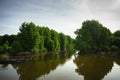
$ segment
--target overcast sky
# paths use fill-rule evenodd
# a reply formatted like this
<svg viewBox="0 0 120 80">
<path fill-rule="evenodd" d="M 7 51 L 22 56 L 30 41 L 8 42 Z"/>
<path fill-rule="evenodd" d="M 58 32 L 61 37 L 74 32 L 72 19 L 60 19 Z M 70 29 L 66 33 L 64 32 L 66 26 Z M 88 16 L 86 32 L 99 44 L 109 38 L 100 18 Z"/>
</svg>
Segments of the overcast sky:
<svg viewBox="0 0 120 80">
<path fill-rule="evenodd" d="M 24 22 L 31 22 L 31 21 L 38 25 L 43 26 L 47 26 L 51 29 L 53 29 L 59 32 L 63 32 L 65 34 L 75 37 L 74 31 L 79 28 L 81 27 L 83 21 L 87 20 L 91 20 L 93 19 L 97 20 L 113 32 L 119 29 L 120 29 L 120 0 L 0 0 L 0 35 L 7 34 L 16 34 L 19 30 L 19 26 Z"/>
</svg>

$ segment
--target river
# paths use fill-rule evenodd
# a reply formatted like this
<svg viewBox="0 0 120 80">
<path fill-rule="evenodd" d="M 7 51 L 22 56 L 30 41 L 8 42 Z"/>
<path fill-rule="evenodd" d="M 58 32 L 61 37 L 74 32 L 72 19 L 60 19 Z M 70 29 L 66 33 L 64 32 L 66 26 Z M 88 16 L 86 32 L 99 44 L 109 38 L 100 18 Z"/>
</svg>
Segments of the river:
<svg viewBox="0 0 120 80">
<path fill-rule="evenodd" d="M 103 55 L 82 55 L 76 56 L 78 55 L 72 55 L 74 56 L 68 57 L 63 55 L 61 56 L 55 55 L 49 56 L 51 55 L 47 55 L 43 56 L 40 56 L 35 59 L 32 61 L 23 63 L 9 64 L 0 64 L 0 80 L 119 80 L 120 78 L 120 60 L 119 58 L 115 58 L 107 57 Z"/>
</svg>

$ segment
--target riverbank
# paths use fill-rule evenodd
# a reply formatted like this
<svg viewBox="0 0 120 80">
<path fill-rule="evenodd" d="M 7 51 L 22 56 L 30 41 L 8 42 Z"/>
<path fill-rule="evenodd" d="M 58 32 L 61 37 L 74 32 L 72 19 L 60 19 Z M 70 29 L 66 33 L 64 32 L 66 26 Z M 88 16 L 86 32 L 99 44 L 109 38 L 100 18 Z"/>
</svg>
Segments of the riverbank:
<svg viewBox="0 0 120 80">
<path fill-rule="evenodd" d="M 17 56 L 19 55 L 16 56 L 12 56 L 6 53 L 4 54 L 0 54 L 0 64 L 5 64 L 3 63 L 8 64 L 9 64 L 13 63 L 11 64 L 16 63 L 22 63 L 27 62 L 32 60 L 32 59 L 35 55 L 36 54 L 32 55 L 25 55 L 24 56 L 22 55 Z"/>
</svg>

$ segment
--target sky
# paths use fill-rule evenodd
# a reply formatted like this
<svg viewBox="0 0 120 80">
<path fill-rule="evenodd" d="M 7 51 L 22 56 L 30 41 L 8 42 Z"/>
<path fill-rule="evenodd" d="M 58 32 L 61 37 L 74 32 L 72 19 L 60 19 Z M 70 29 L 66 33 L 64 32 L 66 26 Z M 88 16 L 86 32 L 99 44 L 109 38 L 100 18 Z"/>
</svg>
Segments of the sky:
<svg viewBox="0 0 120 80">
<path fill-rule="evenodd" d="M 81 28 L 82 24 L 83 21 L 90 20 L 97 20 L 106 27 L 112 32 L 115 32 L 116 30 L 120 30 L 120 0 L 0 0 L 0 35 L 9 34 L 16 34 L 19 32 L 19 28 L 23 22 L 32 22 L 40 26 L 46 26 L 57 31 L 58 32 L 62 32 L 67 35 L 69 35 L 74 38 L 75 38 L 74 30 L 75 31 L 77 30 L 75 29 Z"/>
</svg>

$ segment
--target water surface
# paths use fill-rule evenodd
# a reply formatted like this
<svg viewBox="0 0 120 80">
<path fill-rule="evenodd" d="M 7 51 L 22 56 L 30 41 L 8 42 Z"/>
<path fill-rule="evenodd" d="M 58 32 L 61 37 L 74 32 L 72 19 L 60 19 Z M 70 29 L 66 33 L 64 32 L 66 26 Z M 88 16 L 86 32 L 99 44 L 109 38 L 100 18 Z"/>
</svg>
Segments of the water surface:
<svg viewBox="0 0 120 80">
<path fill-rule="evenodd" d="M 24 63 L 10 64 L 0 64 L 0 80 L 119 80 L 120 78 L 120 59 L 118 58 L 107 57 L 102 55 L 82 55 L 76 56 L 78 55 L 73 55 L 72 57 L 68 57 L 63 55 L 62 56 L 58 55 L 46 55 L 42 56 L 39 56 L 32 61 Z"/>
</svg>

